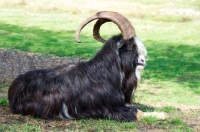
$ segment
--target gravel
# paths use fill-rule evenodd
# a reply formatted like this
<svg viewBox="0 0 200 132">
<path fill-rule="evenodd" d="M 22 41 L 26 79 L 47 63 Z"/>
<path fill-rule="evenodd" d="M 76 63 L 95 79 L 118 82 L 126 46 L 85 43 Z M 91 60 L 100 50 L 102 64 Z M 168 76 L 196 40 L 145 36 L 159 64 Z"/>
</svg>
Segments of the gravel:
<svg viewBox="0 0 200 132">
<path fill-rule="evenodd" d="M 46 68 L 50 68 L 55 67 L 59 65 L 65 64 L 70 62 L 74 62 L 81 61 L 78 59 L 73 59 L 65 57 L 58 57 L 51 55 L 46 56 L 38 54 L 28 52 L 24 52 L 16 50 L 8 50 L 1 48 L 0 49 L 0 61 L 1 59 L 0 68 L 0 81 L 2 82 L 7 80 L 12 79 L 17 77 L 17 75 L 24 73 L 30 70 Z"/>
</svg>

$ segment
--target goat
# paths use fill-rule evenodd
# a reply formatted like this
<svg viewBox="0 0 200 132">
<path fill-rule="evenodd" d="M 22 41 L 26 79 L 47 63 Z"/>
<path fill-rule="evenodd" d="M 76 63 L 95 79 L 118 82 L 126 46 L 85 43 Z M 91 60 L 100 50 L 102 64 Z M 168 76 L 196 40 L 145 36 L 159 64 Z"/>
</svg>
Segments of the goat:
<svg viewBox="0 0 200 132">
<path fill-rule="evenodd" d="M 35 117 L 40 117 L 46 119 L 64 119 L 68 120 L 84 118 L 103 119 L 108 119 L 120 121 L 135 121 L 138 117 L 138 111 L 136 107 L 132 106 L 128 106 L 125 104 L 130 104 L 139 79 L 140 79 L 140 71 L 146 66 L 145 57 L 147 54 L 146 48 L 136 36 L 135 31 L 129 20 L 122 15 L 116 12 L 107 11 L 103 11 L 95 14 L 84 21 L 77 30 L 75 36 L 76 41 L 80 43 L 79 36 L 82 29 L 91 21 L 98 19 L 94 25 L 93 34 L 94 38 L 105 44 L 103 46 L 92 59 L 84 62 L 74 63 L 70 63 L 50 69 L 40 69 L 27 72 L 18 76 L 11 84 L 8 91 L 8 97 L 12 113 L 16 114 L 31 115 Z M 106 41 L 100 35 L 99 31 L 102 24 L 107 22 L 113 22 L 118 26 L 122 33 L 122 34 L 114 36 Z"/>
</svg>

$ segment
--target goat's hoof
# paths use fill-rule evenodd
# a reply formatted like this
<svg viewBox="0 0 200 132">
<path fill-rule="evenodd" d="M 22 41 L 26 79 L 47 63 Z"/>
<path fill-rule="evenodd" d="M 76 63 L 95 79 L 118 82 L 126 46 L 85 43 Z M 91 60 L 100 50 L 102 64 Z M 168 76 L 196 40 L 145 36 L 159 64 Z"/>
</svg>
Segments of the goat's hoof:
<svg viewBox="0 0 200 132">
<path fill-rule="evenodd" d="M 144 116 L 144 112 L 140 111 L 142 110 L 137 109 L 137 111 L 136 116 L 138 120 L 141 120 Z"/>
</svg>

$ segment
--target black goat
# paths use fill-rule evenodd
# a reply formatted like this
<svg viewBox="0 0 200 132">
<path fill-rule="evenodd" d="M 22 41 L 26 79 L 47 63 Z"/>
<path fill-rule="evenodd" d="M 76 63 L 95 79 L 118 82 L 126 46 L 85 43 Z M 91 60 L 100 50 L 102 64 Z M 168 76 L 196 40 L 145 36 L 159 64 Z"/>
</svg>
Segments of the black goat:
<svg viewBox="0 0 200 132">
<path fill-rule="evenodd" d="M 113 12 L 99 12 L 85 21 L 76 32 L 76 40 L 79 41 L 78 36 L 81 30 L 86 24 L 95 19 L 99 19 L 94 26 L 94 37 L 98 40 L 105 43 L 101 50 L 90 60 L 86 62 L 74 63 L 68 64 L 51 69 L 45 69 L 30 71 L 17 77 L 9 87 L 8 96 L 10 107 L 13 113 L 27 115 L 31 115 L 35 117 L 41 117 L 47 119 L 69 119 L 92 118 L 98 119 L 99 118 L 104 118 L 122 121 L 132 121 L 137 119 L 137 109 L 132 106 L 126 106 L 125 103 L 131 103 L 131 99 L 133 92 L 136 88 L 139 77 L 139 70 L 144 68 L 145 64 L 145 60 L 146 50 L 142 43 L 135 36 L 134 29 L 128 20 L 120 14 Z M 107 41 L 103 40 L 99 34 L 100 27 L 104 22 L 112 21 L 117 24 L 122 32 L 122 35 L 114 36 Z"/>
</svg>

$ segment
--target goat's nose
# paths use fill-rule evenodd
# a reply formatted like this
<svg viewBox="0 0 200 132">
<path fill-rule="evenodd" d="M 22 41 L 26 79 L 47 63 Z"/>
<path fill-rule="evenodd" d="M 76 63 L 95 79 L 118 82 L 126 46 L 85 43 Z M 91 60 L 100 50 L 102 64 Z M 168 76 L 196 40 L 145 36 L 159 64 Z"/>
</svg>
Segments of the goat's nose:
<svg viewBox="0 0 200 132">
<path fill-rule="evenodd" d="M 143 59 L 141 59 L 141 62 L 145 62 L 145 60 Z"/>
</svg>

